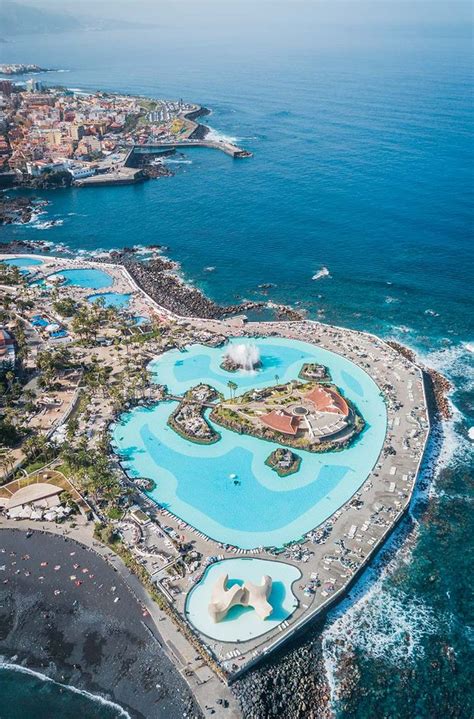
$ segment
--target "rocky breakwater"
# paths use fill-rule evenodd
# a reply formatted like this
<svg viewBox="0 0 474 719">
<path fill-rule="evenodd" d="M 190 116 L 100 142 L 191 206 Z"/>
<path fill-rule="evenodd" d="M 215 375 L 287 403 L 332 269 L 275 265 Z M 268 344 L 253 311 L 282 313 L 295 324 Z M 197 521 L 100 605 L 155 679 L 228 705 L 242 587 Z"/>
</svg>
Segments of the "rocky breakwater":
<svg viewBox="0 0 474 719">
<path fill-rule="evenodd" d="M 218 319 L 225 316 L 263 307 L 265 303 L 257 302 L 248 302 L 224 307 L 219 305 L 208 298 L 199 290 L 185 283 L 178 274 L 179 265 L 163 256 L 154 258 L 146 262 L 137 261 L 131 258 L 129 253 L 111 253 L 110 258 L 115 262 L 124 266 L 138 285 L 143 288 L 148 295 L 164 308 L 181 316 L 211 319 Z"/>
<path fill-rule="evenodd" d="M 196 123 L 196 128 L 190 133 L 189 139 L 197 140 L 204 139 L 210 133 L 209 127 L 198 122 L 196 122 L 199 118 L 211 114 L 211 112 L 208 108 L 204 107 L 200 107 L 190 112 L 186 113 L 186 119 L 190 120 Z"/>
<path fill-rule="evenodd" d="M 51 245 L 48 243 L 40 240 L 33 242 L 21 240 L 15 240 L 0 244 L 0 254 L 33 254 L 37 253 L 44 254 L 51 252 Z"/>
<path fill-rule="evenodd" d="M 243 716 L 247 719 L 315 719 L 330 719 L 332 714 L 329 708 L 329 689 L 325 674 L 320 639 L 315 637 L 298 646 L 294 646 L 283 656 L 273 658 L 265 665 L 245 675 L 231 686 L 240 702 Z"/>
<path fill-rule="evenodd" d="M 147 294 L 159 304 L 170 311 L 182 316 L 210 318 L 219 318 L 222 313 L 221 307 L 203 295 L 199 290 L 184 283 L 177 273 L 179 265 L 164 257 L 158 257 L 145 262 L 133 261 L 127 258 L 122 258 L 121 262 L 138 285 L 144 289 Z"/>
</svg>

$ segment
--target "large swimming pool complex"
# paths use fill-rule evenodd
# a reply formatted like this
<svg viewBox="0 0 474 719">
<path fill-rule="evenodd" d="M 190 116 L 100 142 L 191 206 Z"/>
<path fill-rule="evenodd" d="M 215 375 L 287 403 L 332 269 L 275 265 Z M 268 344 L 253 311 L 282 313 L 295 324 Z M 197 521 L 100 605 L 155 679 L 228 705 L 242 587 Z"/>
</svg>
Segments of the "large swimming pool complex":
<svg viewBox="0 0 474 719">
<path fill-rule="evenodd" d="M 296 378 L 304 362 L 318 362 L 329 367 L 333 381 L 358 408 L 366 423 L 366 429 L 350 447 L 341 451 L 318 454 L 299 451 L 303 461 L 299 473 L 282 479 L 265 464 L 265 459 L 278 445 L 246 435 L 240 435 L 219 426 L 220 441 L 211 445 L 199 445 L 184 439 L 166 425 L 175 402 L 163 402 L 151 408 L 137 408 L 123 416 L 113 431 L 113 441 L 122 458 L 123 466 L 131 477 L 149 477 L 155 481 L 157 487 L 148 495 L 186 522 L 215 540 L 244 548 L 279 546 L 296 539 L 326 520 L 358 490 L 375 465 L 384 441 L 386 429 L 386 410 L 384 400 L 377 385 L 365 371 L 344 357 L 304 342 L 279 338 L 266 338 L 256 341 L 261 353 L 262 369 L 256 372 L 240 372 L 230 375 L 219 367 L 224 349 L 193 345 L 185 352 L 173 350 L 156 359 L 150 366 L 156 381 L 167 386 L 169 393 L 182 394 L 200 382 L 206 382 L 228 396 L 228 379 L 237 382 L 239 393 L 253 387 L 271 386 L 278 374 L 280 384 Z"/>
</svg>

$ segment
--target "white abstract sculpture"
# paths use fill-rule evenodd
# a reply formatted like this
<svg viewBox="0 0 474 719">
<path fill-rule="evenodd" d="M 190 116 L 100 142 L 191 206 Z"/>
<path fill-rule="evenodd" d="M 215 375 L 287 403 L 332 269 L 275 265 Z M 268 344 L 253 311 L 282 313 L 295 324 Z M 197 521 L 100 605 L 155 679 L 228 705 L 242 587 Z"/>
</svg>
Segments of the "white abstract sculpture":
<svg viewBox="0 0 474 719">
<path fill-rule="evenodd" d="M 208 607 L 208 611 L 214 622 L 217 622 L 224 618 L 231 607 L 241 604 L 244 593 L 244 588 L 236 584 L 228 589 L 226 587 L 228 579 L 228 574 L 219 576 L 213 588 L 211 596 L 211 601 Z"/>
<path fill-rule="evenodd" d="M 214 622 L 219 622 L 224 618 L 232 607 L 237 605 L 253 607 L 261 619 L 266 619 L 273 611 L 272 605 L 268 601 L 272 587 L 272 580 L 270 576 L 264 575 L 260 585 L 256 585 L 249 581 L 246 581 L 243 586 L 235 585 L 227 589 L 228 574 L 219 576 L 213 588 L 210 602 L 208 608 L 209 613 Z"/>
</svg>

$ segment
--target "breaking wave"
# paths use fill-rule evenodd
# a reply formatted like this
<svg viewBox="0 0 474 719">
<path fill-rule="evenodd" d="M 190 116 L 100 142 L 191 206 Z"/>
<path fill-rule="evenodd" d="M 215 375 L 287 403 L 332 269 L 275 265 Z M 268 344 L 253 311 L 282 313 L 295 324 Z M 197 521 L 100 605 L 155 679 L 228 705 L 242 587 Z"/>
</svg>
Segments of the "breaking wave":
<svg viewBox="0 0 474 719">
<path fill-rule="evenodd" d="M 35 221 L 31 226 L 35 229 L 40 230 L 46 230 L 63 225 L 64 220 L 60 219 L 56 219 L 54 220 Z"/>
<path fill-rule="evenodd" d="M 121 706 L 99 695 L 96 695 L 84 690 L 79 689 L 71 685 L 61 683 L 56 681 L 45 675 L 31 669 L 6 661 L 0 660 L 0 670 L 8 670 L 26 674 L 30 676 L 33 676 L 42 681 L 52 683 L 60 687 L 62 687 L 73 693 L 79 694 L 97 703 L 115 710 L 118 716 L 123 717 L 123 719 L 131 719 L 130 714 L 124 710 Z"/>
<path fill-rule="evenodd" d="M 424 640 L 429 636 L 438 634 L 441 626 L 449 626 L 453 619 L 451 615 L 439 615 L 420 597 L 411 596 L 401 590 L 399 584 L 392 586 L 387 580 L 404 564 L 409 564 L 419 533 L 418 509 L 426 505 L 426 500 L 433 497 L 450 496 L 436 486 L 441 470 L 470 455 L 474 438 L 474 426 L 466 430 L 464 437 L 459 431 L 459 424 L 465 417 L 451 402 L 453 415 L 451 420 L 435 424 L 432 429 L 407 517 L 395 530 L 377 558 L 369 565 L 346 598 L 328 614 L 327 624 L 322 634 L 322 645 L 324 664 L 330 691 L 330 703 L 333 711 L 344 690 L 344 660 L 353 657 L 356 652 L 372 659 L 380 659 L 399 667 L 414 663 L 424 656 Z M 460 344 L 418 356 L 420 363 L 444 373 L 459 387 L 459 380 L 468 376 L 467 366 L 474 362 L 467 343 Z M 411 333 L 411 328 L 397 327 L 398 332 Z"/>
<path fill-rule="evenodd" d="M 189 165 L 193 164 L 192 163 L 192 160 L 186 159 L 165 159 L 163 160 L 164 164 Z"/>
<path fill-rule="evenodd" d="M 208 125 L 209 131 L 206 136 L 206 140 L 210 140 L 216 142 L 227 142 L 233 144 L 235 144 L 242 140 L 240 138 L 233 136 L 226 135 L 222 132 L 215 129 Z"/>
<path fill-rule="evenodd" d="M 329 277 L 331 276 L 327 267 L 323 266 L 312 276 L 312 280 L 317 280 L 321 279 L 325 277 Z"/>
</svg>

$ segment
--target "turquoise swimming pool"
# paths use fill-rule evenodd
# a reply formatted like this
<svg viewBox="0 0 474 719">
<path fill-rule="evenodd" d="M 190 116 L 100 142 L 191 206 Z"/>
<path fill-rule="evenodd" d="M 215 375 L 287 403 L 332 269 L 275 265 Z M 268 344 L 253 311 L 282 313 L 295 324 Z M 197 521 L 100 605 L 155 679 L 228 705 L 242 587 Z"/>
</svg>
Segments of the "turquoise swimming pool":
<svg viewBox="0 0 474 719">
<path fill-rule="evenodd" d="M 106 307 L 110 307 L 123 308 L 127 307 L 129 303 L 131 295 L 130 294 L 126 294 L 107 292 L 109 293 L 104 293 L 91 295 L 87 298 L 89 302 L 96 302 L 100 299 L 103 298 Z"/>
<path fill-rule="evenodd" d="M 72 285 L 84 288 L 96 289 L 100 289 L 111 286 L 113 283 L 113 277 L 105 271 L 93 268 L 83 268 L 81 269 L 70 269 L 62 270 L 51 275 L 48 277 L 54 277 L 59 276 L 64 278 L 66 285 Z"/>
<path fill-rule="evenodd" d="M 150 320 L 151 321 L 149 316 L 134 316 L 133 319 L 136 325 L 139 326 L 150 324 Z"/>
<path fill-rule="evenodd" d="M 131 477 L 149 477 L 155 481 L 157 487 L 148 495 L 189 524 L 216 540 L 243 548 L 278 546 L 295 539 L 322 523 L 358 490 L 376 463 L 386 432 L 386 407 L 378 387 L 365 371 L 350 361 L 336 354 L 307 343 L 279 338 L 257 339 L 263 368 L 256 372 L 240 372 L 230 375 L 219 367 L 224 349 L 193 345 L 185 352 L 173 350 L 151 362 L 150 368 L 157 382 L 167 385 L 170 393 L 181 394 L 199 382 L 207 382 L 228 396 L 227 382 L 231 379 L 238 384 L 238 393 L 252 387 L 268 386 L 274 383 L 276 373 L 282 383 L 296 378 L 304 362 L 318 362 L 329 367 L 334 382 L 357 406 L 366 422 L 366 429 L 350 447 L 341 451 L 319 454 L 301 451 L 302 461 L 300 470 L 286 479 L 280 477 L 265 464 L 265 459 L 277 445 L 219 427 L 220 441 L 211 445 L 199 445 L 184 439 L 166 425 L 175 402 L 161 403 L 151 408 L 137 408 L 123 415 L 113 430 L 113 442 L 122 459 L 123 466 Z"/>
<path fill-rule="evenodd" d="M 185 613 L 189 621 L 202 633 L 208 637 L 224 642 L 246 641 L 262 635 L 273 629 L 292 614 L 298 606 L 298 601 L 292 591 L 292 584 L 302 576 L 300 570 L 294 566 L 283 562 L 265 560 L 254 558 L 234 558 L 214 563 L 207 568 L 202 578 L 189 592 L 186 599 Z M 217 579 L 228 573 L 228 588 L 237 583 L 241 585 L 247 580 L 260 585 L 264 574 L 272 577 L 272 590 L 268 599 L 273 608 L 272 614 L 266 619 L 261 619 L 251 607 L 236 606 L 230 609 L 225 618 L 218 622 L 214 622 L 209 614 L 208 609 L 213 587 Z"/>
<path fill-rule="evenodd" d="M 22 258 L 15 258 L 4 260 L 2 260 L 3 263 L 20 268 L 25 268 L 42 265 L 44 260 L 27 257 Z"/>
</svg>

